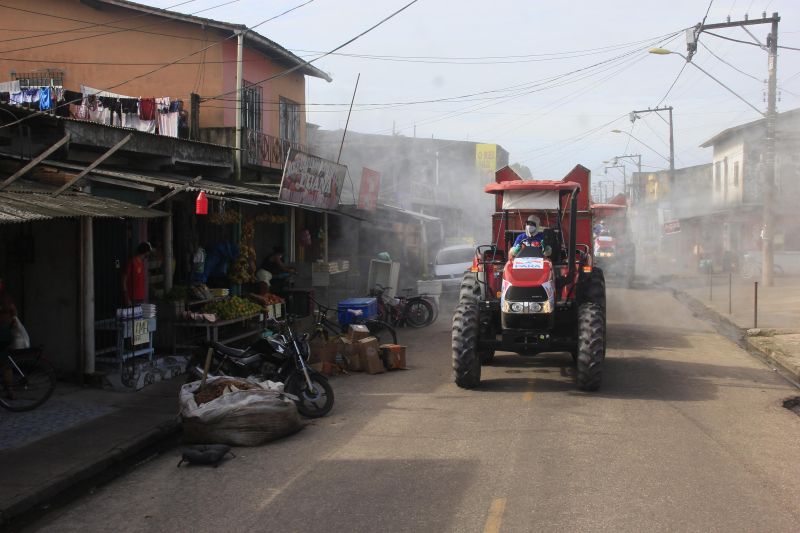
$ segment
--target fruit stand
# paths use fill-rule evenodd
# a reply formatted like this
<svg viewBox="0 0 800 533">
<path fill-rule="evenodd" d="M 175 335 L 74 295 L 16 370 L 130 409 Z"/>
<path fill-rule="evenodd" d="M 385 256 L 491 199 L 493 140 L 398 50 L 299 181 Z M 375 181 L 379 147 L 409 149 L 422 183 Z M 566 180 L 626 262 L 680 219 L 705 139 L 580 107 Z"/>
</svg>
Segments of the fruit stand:
<svg viewBox="0 0 800 533">
<path fill-rule="evenodd" d="M 177 354 L 181 349 L 195 349 L 203 343 L 211 342 L 230 343 L 259 334 L 263 330 L 266 314 L 262 306 L 239 297 L 234 296 L 229 298 L 220 299 L 207 303 L 200 313 L 187 312 L 184 316 L 173 323 L 176 333 L 173 344 L 173 354 Z"/>
</svg>

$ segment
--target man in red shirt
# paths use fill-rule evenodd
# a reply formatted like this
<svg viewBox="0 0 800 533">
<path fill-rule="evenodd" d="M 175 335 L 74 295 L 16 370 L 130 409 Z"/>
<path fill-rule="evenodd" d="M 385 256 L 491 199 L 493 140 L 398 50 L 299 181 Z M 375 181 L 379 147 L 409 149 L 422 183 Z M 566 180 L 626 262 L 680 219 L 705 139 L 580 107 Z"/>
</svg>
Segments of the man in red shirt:
<svg viewBox="0 0 800 533">
<path fill-rule="evenodd" d="M 131 306 L 143 302 L 146 298 L 146 278 L 148 266 L 147 258 L 152 251 L 152 247 L 149 242 L 143 242 L 137 247 L 135 255 L 129 260 L 124 271 L 122 280 L 124 295 L 124 301 L 126 306 Z"/>
</svg>

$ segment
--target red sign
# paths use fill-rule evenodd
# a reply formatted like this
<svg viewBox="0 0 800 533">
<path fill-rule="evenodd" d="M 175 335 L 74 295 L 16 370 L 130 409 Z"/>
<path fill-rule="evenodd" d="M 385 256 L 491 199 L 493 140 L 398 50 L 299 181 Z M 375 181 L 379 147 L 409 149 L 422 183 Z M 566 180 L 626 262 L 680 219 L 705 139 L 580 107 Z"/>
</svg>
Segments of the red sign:
<svg viewBox="0 0 800 533">
<path fill-rule="evenodd" d="M 665 235 L 673 234 L 681 232 L 680 224 L 680 220 L 674 220 L 668 221 L 663 224 L 663 230 Z"/>
<path fill-rule="evenodd" d="M 287 202 L 307 206 L 334 210 L 338 208 L 339 200 L 347 170 L 346 166 L 290 148 L 288 154 L 278 199 Z"/>
<path fill-rule="evenodd" d="M 377 208 L 377 203 L 380 187 L 380 173 L 365 167 L 362 170 L 362 176 L 359 191 L 358 208 L 369 211 L 373 211 Z"/>
</svg>

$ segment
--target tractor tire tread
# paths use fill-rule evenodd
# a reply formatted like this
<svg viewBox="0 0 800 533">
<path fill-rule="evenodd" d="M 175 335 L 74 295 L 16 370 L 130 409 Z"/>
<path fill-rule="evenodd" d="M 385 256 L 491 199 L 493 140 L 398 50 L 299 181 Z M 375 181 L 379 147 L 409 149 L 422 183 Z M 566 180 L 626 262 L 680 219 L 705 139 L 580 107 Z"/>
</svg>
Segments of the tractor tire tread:
<svg viewBox="0 0 800 533">
<path fill-rule="evenodd" d="M 576 380 L 579 389 L 586 391 L 595 391 L 600 388 L 602 377 L 602 369 L 605 357 L 605 317 L 603 311 L 597 303 L 587 302 L 580 305 L 578 312 L 578 350 L 576 362 Z"/>
</svg>

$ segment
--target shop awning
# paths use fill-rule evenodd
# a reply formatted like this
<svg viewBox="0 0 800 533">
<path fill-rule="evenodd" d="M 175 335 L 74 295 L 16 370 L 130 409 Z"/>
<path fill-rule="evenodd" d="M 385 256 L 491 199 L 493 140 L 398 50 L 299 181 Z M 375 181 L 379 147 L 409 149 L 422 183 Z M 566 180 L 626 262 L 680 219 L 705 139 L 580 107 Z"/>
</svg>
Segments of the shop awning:
<svg viewBox="0 0 800 533">
<path fill-rule="evenodd" d="M 29 186 L 15 184 L 15 186 L 0 193 L 0 223 L 15 223 L 49 219 L 81 217 L 110 218 L 154 218 L 167 215 L 163 212 L 139 206 L 118 200 L 79 193 L 68 193 L 53 198 L 52 193 L 56 188 L 44 187 L 39 184 Z"/>
<path fill-rule="evenodd" d="M 425 214 L 385 204 L 378 204 L 377 209 L 380 211 L 386 211 L 392 213 L 397 214 L 427 222 L 431 222 L 440 221 L 440 218 Z"/>
</svg>

